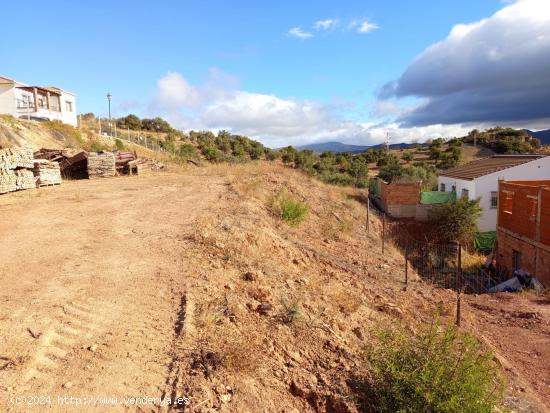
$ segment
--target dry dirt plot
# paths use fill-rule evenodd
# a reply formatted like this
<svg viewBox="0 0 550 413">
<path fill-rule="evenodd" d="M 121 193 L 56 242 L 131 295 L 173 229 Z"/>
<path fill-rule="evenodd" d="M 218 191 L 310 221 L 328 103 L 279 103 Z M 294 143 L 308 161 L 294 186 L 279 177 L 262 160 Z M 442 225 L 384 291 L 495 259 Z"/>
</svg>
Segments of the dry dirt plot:
<svg viewBox="0 0 550 413">
<path fill-rule="evenodd" d="M 365 375 L 364 345 L 381 325 L 398 320 L 410 325 L 431 319 L 436 308 L 451 320 L 454 293 L 430 288 L 415 280 L 407 292 L 402 291 L 402 256 L 394 250 L 381 257 L 377 230 L 379 223 L 373 216 L 371 235 L 365 233 L 365 209 L 356 191 L 328 186 L 277 165 L 255 165 L 190 169 L 187 173 L 68 182 L 59 187 L 11 194 L 0 199 L 0 412 L 53 411 L 65 412 L 164 411 L 158 404 L 125 406 L 114 402 L 130 397 L 189 397 L 191 403 L 185 411 L 266 412 L 293 412 L 314 411 L 355 412 L 362 396 L 357 386 Z M 528 374 L 537 364 L 516 355 L 510 359 L 511 395 L 518 395 L 528 411 L 545 411 L 536 398 L 548 400 L 547 383 Z M 283 191 L 309 204 L 309 218 L 298 228 L 289 227 L 273 215 L 270 201 Z M 482 331 L 498 347 L 498 329 L 492 323 L 499 315 L 493 313 L 466 306 L 467 325 Z M 543 342 L 548 336 L 548 312 L 538 311 L 536 322 L 529 323 L 529 340 Z M 85 398 L 109 397 L 109 406 L 58 405 L 58 395 Z M 11 396 L 51 396 L 50 410 L 12 404 Z M 543 351 L 537 361 L 548 360 L 547 349 Z M 534 350 L 527 342 L 522 351 Z"/>
</svg>

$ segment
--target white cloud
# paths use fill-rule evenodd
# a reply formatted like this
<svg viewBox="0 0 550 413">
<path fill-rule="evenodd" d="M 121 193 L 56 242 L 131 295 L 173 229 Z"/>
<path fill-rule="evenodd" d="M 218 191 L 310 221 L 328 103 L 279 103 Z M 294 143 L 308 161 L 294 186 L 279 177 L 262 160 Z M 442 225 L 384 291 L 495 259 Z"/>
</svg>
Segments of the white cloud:
<svg viewBox="0 0 550 413">
<path fill-rule="evenodd" d="M 313 37 L 313 34 L 309 32 L 303 30 L 299 27 L 295 27 L 290 29 L 287 33 L 287 35 L 298 38 L 304 40 Z"/>
<path fill-rule="evenodd" d="M 359 33 L 365 34 L 380 28 L 378 24 L 371 22 L 368 20 L 354 20 L 348 25 L 348 29 L 353 29 L 357 31 Z"/>
<path fill-rule="evenodd" d="M 327 19 L 323 20 L 320 20 L 314 23 L 313 27 L 317 30 L 327 30 L 336 28 L 339 24 L 339 20 L 337 19 Z"/>
<path fill-rule="evenodd" d="M 170 72 L 157 82 L 157 90 L 146 116 L 161 116 L 177 127 L 186 130 L 211 130 L 215 132 L 222 129 L 252 137 L 271 147 L 278 147 L 331 140 L 360 144 L 376 144 L 384 142 L 386 131 L 390 133 L 394 142 L 409 142 L 441 136 L 452 136 L 465 134 L 467 128 L 454 125 L 449 126 L 433 125 L 427 127 L 401 128 L 396 123 L 365 123 L 343 118 L 339 113 L 340 106 L 322 104 L 314 101 L 280 97 L 274 95 L 240 90 L 237 79 L 217 69 L 211 69 L 207 80 L 202 84 L 194 85 L 189 82 L 179 73 Z M 388 115 L 402 110 L 389 101 L 379 105 L 378 109 Z M 175 96 L 176 91 L 180 91 L 182 95 Z"/>
<path fill-rule="evenodd" d="M 456 25 L 445 39 L 429 47 L 413 61 L 397 81 L 387 85 L 380 96 L 385 99 L 390 96 L 402 97 L 411 96 L 422 98 L 425 102 L 401 118 L 409 125 L 428 125 L 434 123 L 445 123 L 450 124 L 476 122 L 481 123 L 511 123 L 527 125 L 544 120 L 550 120 L 550 75 L 550 0 L 519 0 L 505 7 L 490 17 L 473 23 Z"/>
</svg>

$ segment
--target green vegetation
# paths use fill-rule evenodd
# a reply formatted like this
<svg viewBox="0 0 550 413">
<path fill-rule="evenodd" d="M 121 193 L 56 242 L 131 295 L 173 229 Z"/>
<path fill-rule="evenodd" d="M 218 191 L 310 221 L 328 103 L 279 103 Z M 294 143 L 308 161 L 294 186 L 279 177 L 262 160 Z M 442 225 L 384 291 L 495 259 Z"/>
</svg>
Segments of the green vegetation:
<svg viewBox="0 0 550 413">
<path fill-rule="evenodd" d="M 308 210 L 307 204 L 301 202 L 284 192 L 277 197 L 275 199 L 273 203 L 273 209 L 282 220 L 292 226 L 297 226 L 307 218 Z"/>
<path fill-rule="evenodd" d="M 416 335 L 410 335 L 399 329 L 384 331 L 379 335 L 379 342 L 368 352 L 368 361 L 371 368 L 372 380 L 368 387 L 366 398 L 370 406 L 370 411 L 387 413 L 402 412 L 441 412 L 458 413 L 465 412 L 490 413 L 501 404 L 504 388 L 503 380 L 492 355 L 484 350 L 475 338 L 467 333 L 461 333 L 455 326 L 441 327 L 438 322 Z"/>
<path fill-rule="evenodd" d="M 122 151 L 126 150 L 126 148 L 124 144 L 120 139 L 116 138 L 115 141 L 115 146 L 118 151 Z"/>
<path fill-rule="evenodd" d="M 71 126 L 56 120 L 44 122 L 44 125 L 53 132 L 54 136 L 61 141 L 63 141 L 68 147 L 75 148 L 82 146 L 86 143 L 85 142 L 79 130 Z"/>
<path fill-rule="evenodd" d="M 453 203 L 443 204 L 433 210 L 430 218 L 438 225 L 440 234 L 448 241 L 458 241 L 465 245 L 471 245 L 474 237 L 478 231 L 477 220 L 481 214 L 482 210 L 479 204 L 479 199 L 473 200 L 469 200 L 462 196 Z"/>
<path fill-rule="evenodd" d="M 540 148 L 540 141 L 536 138 L 530 136 L 527 131 L 510 128 L 495 127 L 482 131 L 475 129 L 469 132 L 467 136 L 463 138 L 464 142 L 473 143 L 474 141 L 479 144 L 488 147 L 498 153 L 506 154 L 529 153 L 534 152 Z"/>
</svg>

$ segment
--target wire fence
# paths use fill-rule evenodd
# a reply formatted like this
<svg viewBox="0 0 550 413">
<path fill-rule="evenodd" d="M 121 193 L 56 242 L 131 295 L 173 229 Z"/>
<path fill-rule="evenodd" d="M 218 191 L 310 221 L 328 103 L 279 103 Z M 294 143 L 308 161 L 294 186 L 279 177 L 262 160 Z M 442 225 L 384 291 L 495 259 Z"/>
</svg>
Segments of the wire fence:
<svg viewBox="0 0 550 413">
<path fill-rule="evenodd" d="M 114 121 L 110 123 L 106 120 L 103 119 L 97 122 L 97 127 L 93 128 L 94 132 L 105 138 L 118 139 L 136 144 L 148 149 L 161 152 L 166 152 L 164 140 L 155 137 L 153 133 L 149 134 L 142 131 L 137 131 L 121 128 L 117 128 L 116 124 Z"/>
<path fill-rule="evenodd" d="M 369 215 L 373 214 L 378 216 L 382 222 L 381 241 L 381 247 L 383 255 L 389 244 L 398 248 L 405 257 L 404 270 L 404 276 L 405 288 L 407 288 L 409 267 L 415 270 L 419 277 L 431 284 L 440 288 L 452 289 L 460 293 L 487 293 L 489 289 L 507 278 L 502 274 L 490 270 L 480 263 L 465 265 L 463 246 L 456 242 L 441 242 L 434 233 L 424 233 L 422 229 L 401 220 L 388 219 L 385 213 L 379 210 L 375 203 L 367 202 L 367 231 L 370 231 L 370 222 Z"/>
</svg>

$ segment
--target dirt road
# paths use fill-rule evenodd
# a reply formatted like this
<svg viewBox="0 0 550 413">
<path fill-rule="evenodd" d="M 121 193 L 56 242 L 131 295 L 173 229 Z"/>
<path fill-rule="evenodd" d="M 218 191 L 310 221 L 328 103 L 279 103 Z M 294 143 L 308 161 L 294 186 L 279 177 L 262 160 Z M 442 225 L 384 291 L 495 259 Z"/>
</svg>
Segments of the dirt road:
<svg viewBox="0 0 550 413">
<path fill-rule="evenodd" d="M 31 396 L 50 396 L 52 411 L 75 411 L 74 402 L 58 397 L 69 396 L 85 398 L 98 397 L 121 398 L 132 396 L 158 397 L 171 395 L 169 378 L 173 344 L 181 330 L 179 317 L 185 292 L 185 275 L 190 269 L 178 256 L 178 239 L 192 223 L 197 213 L 203 214 L 213 205 L 221 188 L 219 178 L 188 179 L 180 174 L 123 179 L 66 182 L 59 187 L 19 193 L 0 199 L 0 332 L 0 411 L 28 411 L 31 407 L 23 404 Z M 100 411 L 84 404 L 77 411 Z M 48 400 L 31 399 L 33 403 L 38 401 L 48 404 Z M 81 403 L 103 403 L 98 399 Z M 109 411 L 125 410 L 123 406 L 118 409 L 111 407 Z"/>
</svg>

